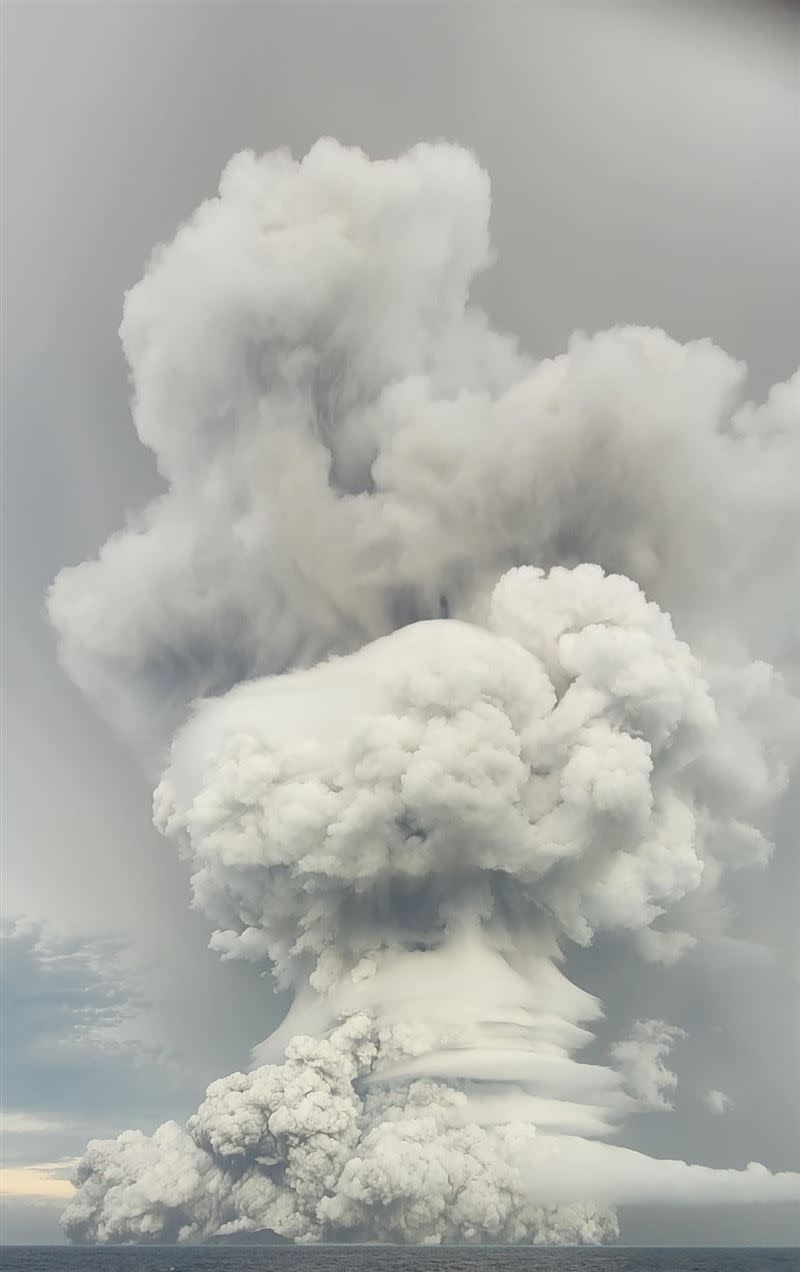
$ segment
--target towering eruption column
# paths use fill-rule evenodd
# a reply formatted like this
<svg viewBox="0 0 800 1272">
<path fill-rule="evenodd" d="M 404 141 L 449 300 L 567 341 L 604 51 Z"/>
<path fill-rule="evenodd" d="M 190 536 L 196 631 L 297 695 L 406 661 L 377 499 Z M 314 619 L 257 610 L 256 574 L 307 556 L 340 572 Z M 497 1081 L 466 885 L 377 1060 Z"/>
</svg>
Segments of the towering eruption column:
<svg viewBox="0 0 800 1272">
<path fill-rule="evenodd" d="M 561 973 L 560 948 L 621 928 L 646 957 L 675 957 L 694 940 L 662 917 L 685 896 L 713 890 L 726 867 L 767 862 L 771 847 L 754 823 L 784 787 L 797 738 L 796 705 L 779 673 L 748 654 L 751 644 L 793 673 L 795 654 L 780 615 L 792 593 L 773 571 L 796 572 L 798 379 L 776 388 L 763 408 L 736 405 L 744 369 L 706 342 L 681 347 L 659 332 L 624 329 L 577 341 L 563 357 L 534 366 L 467 301 L 470 278 L 488 259 L 488 182 L 471 157 L 454 147 L 421 147 L 388 164 L 323 141 L 298 164 L 286 153 L 232 160 L 216 198 L 200 209 L 127 297 L 122 336 L 134 375 L 136 428 L 156 454 L 168 488 L 98 559 L 59 576 L 49 601 L 69 672 L 151 760 L 175 732 L 155 799 L 156 822 L 189 862 L 194 903 L 214 922 L 213 949 L 267 967 L 296 997 L 285 1023 L 255 1051 L 255 1068 L 217 1081 L 185 1129 L 174 1124 L 89 1145 L 64 1222 L 73 1240 L 186 1239 L 263 1226 L 299 1240 L 598 1241 L 616 1233 L 615 1203 L 800 1199 L 800 1177 L 659 1162 L 605 1142 L 634 1103 L 622 1071 L 580 1061 L 600 1005 Z M 671 1031 L 655 1024 L 643 1033 L 661 1055 Z"/>
</svg>

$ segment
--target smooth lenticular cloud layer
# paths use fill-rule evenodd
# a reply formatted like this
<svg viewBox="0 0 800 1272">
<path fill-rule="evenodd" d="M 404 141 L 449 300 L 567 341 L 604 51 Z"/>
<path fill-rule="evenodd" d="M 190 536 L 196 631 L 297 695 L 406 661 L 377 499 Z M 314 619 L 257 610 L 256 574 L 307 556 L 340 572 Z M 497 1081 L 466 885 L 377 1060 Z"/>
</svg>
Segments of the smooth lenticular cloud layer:
<svg viewBox="0 0 800 1272">
<path fill-rule="evenodd" d="M 166 492 L 92 561 L 60 574 L 49 599 L 67 670 L 153 765 L 170 745 L 155 799 L 156 822 L 189 863 L 194 904 L 210 917 L 219 954 L 267 966 L 296 997 L 285 1023 L 255 1051 L 255 1069 L 217 1081 L 185 1129 L 174 1124 L 89 1145 L 64 1222 L 73 1240 L 172 1240 L 267 1227 L 298 1240 L 600 1241 L 616 1234 L 616 1203 L 800 1199 L 800 1177 L 659 1162 L 606 1142 L 632 1108 L 670 1108 L 675 1080 L 664 1059 L 683 1031 L 661 1021 L 638 1021 L 604 1067 L 579 1060 L 601 1006 L 560 971 L 560 947 L 609 929 L 628 932 L 644 958 L 674 963 L 698 938 L 668 918 L 685 897 L 712 893 L 728 869 L 767 863 L 771 848 L 763 830 L 797 752 L 796 631 L 789 621 L 800 518 L 796 486 L 800 376 L 775 388 L 761 408 L 740 402 L 745 369 L 706 341 L 681 346 L 659 331 L 626 328 L 574 340 L 567 355 L 535 364 L 468 302 L 470 278 L 489 261 L 487 177 L 466 151 L 428 145 L 381 164 L 325 140 L 297 164 L 287 153 L 236 156 L 223 175 L 219 197 L 203 205 L 127 297 L 122 336 L 133 374 L 135 423 L 166 479 Z"/>
</svg>

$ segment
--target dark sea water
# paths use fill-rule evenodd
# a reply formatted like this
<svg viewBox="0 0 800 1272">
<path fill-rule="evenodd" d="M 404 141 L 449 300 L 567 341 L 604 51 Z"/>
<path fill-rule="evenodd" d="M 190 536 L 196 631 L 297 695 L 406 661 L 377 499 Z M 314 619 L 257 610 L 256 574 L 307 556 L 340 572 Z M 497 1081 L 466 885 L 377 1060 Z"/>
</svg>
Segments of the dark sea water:
<svg viewBox="0 0 800 1272">
<path fill-rule="evenodd" d="M 346 1247 L 331 1248 L 293 1247 L 243 1247 L 222 1249 L 211 1247 L 88 1248 L 8 1246 L 0 1252 L 0 1268 L 5 1272 L 800 1272 L 800 1249 L 735 1249 L 571 1248 L 549 1249 L 523 1248 L 460 1248 Z"/>
</svg>

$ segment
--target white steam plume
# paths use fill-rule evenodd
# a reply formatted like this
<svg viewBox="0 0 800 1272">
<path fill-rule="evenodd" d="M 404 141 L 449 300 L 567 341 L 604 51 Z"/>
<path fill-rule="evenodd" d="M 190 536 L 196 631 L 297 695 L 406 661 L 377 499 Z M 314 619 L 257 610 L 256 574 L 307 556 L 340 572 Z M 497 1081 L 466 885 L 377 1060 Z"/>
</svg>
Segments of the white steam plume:
<svg viewBox="0 0 800 1272">
<path fill-rule="evenodd" d="M 673 1106 L 665 1093 L 677 1087 L 677 1076 L 663 1063 L 676 1040 L 686 1036 L 683 1030 L 659 1020 L 635 1021 L 631 1036 L 611 1047 L 611 1056 L 616 1061 L 627 1090 L 632 1094 L 641 1108 L 653 1110 L 657 1109 L 670 1110 Z"/>
<path fill-rule="evenodd" d="M 631 1108 L 666 1108 L 675 1079 L 662 1060 L 681 1030 L 648 1020 L 611 1051 L 616 1069 L 577 1060 L 601 1007 L 559 971 L 559 944 L 621 928 L 650 961 L 675 962 L 697 939 L 661 918 L 689 894 L 713 890 L 725 869 L 766 863 L 771 847 L 760 826 L 788 780 L 799 732 L 795 698 L 800 374 L 772 391 L 764 407 L 740 404 L 745 369 L 706 341 L 680 346 L 661 332 L 626 328 L 574 340 L 567 355 L 535 364 L 468 302 L 470 279 L 489 262 L 487 178 L 469 154 L 450 146 L 419 146 L 397 161 L 379 163 L 325 140 L 297 164 L 288 153 L 237 155 L 223 174 L 219 197 L 203 205 L 127 297 L 122 334 L 133 377 L 136 426 L 163 473 L 167 491 L 92 561 L 59 575 L 49 600 L 67 669 L 151 761 L 172 744 L 155 799 L 156 821 L 190 863 L 194 901 L 215 923 L 212 945 L 224 957 L 270 964 L 296 997 L 286 1022 L 256 1050 L 256 1069 L 215 1082 L 190 1124 L 90 1144 L 64 1224 L 73 1240 L 173 1240 L 265 1226 L 299 1240 L 597 1241 L 616 1234 L 616 1203 L 800 1199 L 800 1177 L 659 1162 L 603 1141 Z"/>
<path fill-rule="evenodd" d="M 733 1106 L 733 1102 L 729 1096 L 724 1092 L 718 1089 L 710 1089 L 705 1096 L 705 1102 L 710 1111 L 716 1115 L 722 1115 L 728 1112 Z"/>
</svg>

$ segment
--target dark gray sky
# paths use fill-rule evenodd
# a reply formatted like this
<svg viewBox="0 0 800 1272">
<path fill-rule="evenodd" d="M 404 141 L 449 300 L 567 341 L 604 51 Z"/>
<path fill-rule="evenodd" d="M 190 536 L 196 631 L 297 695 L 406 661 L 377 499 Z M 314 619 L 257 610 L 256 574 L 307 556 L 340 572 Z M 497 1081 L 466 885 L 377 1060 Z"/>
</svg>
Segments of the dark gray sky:
<svg viewBox="0 0 800 1272">
<path fill-rule="evenodd" d="M 135 437 L 128 408 L 126 370 L 116 334 L 124 290 L 140 277 L 152 247 L 214 189 L 223 164 L 238 149 L 288 145 L 298 154 L 325 133 L 388 157 L 419 140 L 445 138 L 472 147 L 492 178 L 495 266 L 478 290 L 496 325 L 515 331 L 532 353 L 558 353 L 572 331 L 628 322 L 663 326 L 677 338 L 707 336 L 750 364 L 755 394 L 796 368 L 800 346 L 800 29 L 795 6 L 655 0 L 541 0 L 537 3 L 353 2 L 251 3 L 5 2 L 3 9 L 3 911 L 38 926 L 9 936 L 4 1003 L 54 1003 L 16 1021 L 6 1069 L 5 1102 L 22 1117 L 61 1128 L 6 1136 L 7 1165 L 22 1168 L 76 1154 L 87 1136 L 188 1112 L 208 1080 L 241 1064 L 282 1012 L 266 980 L 208 954 L 206 923 L 189 913 L 183 871 L 150 825 L 150 783 L 59 670 L 43 607 L 44 590 L 61 567 L 86 558 L 159 486 L 151 459 Z M 674 1058 L 680 1080 L 674 1115 L 642 1115 L 627 1142 L 661 1154 L 737 1166 L 754 1157 L 776 1169 L 799 1166 L 800 960 L 796 934 L 798 884 L 797 797 L 783 812 L 775 867 L 747 885 L 740 899 L 742 936 L 777 947 L 777 964 L 733 954 L 726 965 L 649 972 L 627 965 L 612 942 L 574 962 L 576 978 L 606 999 L 612 982 L 630 1014 L 664 1015 L 692 1033 Z M 631 1218 L 629 1240 L 800 1239 L 798 1216 L 696 1214 Z M 6 1240 L 53 1238 L 54 1206 L 10 1199 Z M 84 1037 L 68 1006 L 80 984 L 103 1007 L 105 1024 L 94 1039 Z M 711 1086 L 731 1092 L 736 1107 L 722 1118 L 703 1112 L 702 1095 Z M 73 983 L 54 982 L 47 951 L 70 952 Z M 97 941 L 116 942 L 98 977 Z"/>
</svg>

